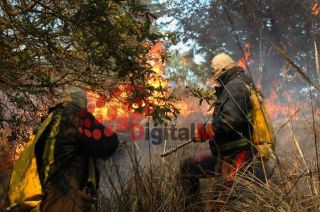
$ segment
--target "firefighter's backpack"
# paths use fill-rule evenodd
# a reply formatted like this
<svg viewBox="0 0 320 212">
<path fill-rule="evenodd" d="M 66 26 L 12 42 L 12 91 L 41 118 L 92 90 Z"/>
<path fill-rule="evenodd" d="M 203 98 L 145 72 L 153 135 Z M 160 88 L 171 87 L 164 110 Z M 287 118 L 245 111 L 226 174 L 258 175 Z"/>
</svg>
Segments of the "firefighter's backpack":
<svg viewBox="0 0 320 212">
<path fill-rule="evenodd" d="M 13 166 L 13 170 L 11 176 L 10 182 L 9 193 L 10 206 L 15 208 L 19 208 L 20 211 L 40 211 L 39 208 L 42 197 L 42 187 L 37 167 L 37 163 L 35 153 L 35 146 L 37 142 L 40 138 L 53 119 L 54 113 L 51 113 L 48 117 L 40 126 L 35 135 L 34 134 L 27 144 L 24 150 Z M 58 125 L 60 120 L 56 122 L 55 121 L 54 125 Z M 59 126 L 52 126 L 57 128 Z"/>
</svg>

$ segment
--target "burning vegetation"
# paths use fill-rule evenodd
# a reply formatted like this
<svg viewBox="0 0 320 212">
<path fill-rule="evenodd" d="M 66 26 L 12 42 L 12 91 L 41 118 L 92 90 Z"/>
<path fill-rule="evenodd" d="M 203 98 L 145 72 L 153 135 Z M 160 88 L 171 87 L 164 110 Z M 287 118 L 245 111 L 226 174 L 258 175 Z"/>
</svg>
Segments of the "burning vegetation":
<svg viewBox="0 0 320 212">
<path fill-rule="evenodd" d="M 0 196 L 7 194 L 12 165 L 23 151 L 35 125 L 40 122 L 59 97 L 59 93 L 67 88 L 80 87 L 85 90 L 88 100 L 87 110 L 94 115 L 97 121 L 105 126 L 103 134 L 119 133 L 120 147 L 108 161 L 97 161 L 101 175 L 98 203 L 99 211 L 177 211 L 197 209 L 207 211 L 218 208 L 233 211 L 271 210 L 276 211 L 318 211 L 320 207 L 319 200 L 320 186 L 319 140 L 320 130 L 320 73 L 318 48 L 320 39 L 320 3 L 316 1 L 307 2 L 298 0 L 266 1 L 147 1 L 146 5 L 138 1 L 112 1 L 70 2 L 6 1 L 0 4 L 0 158 Z M 272 176 L 262 180 L 244 170 L 236 174 L 234 187 L 219 194 L 224 197 L 223 201 L 216 197 L 215 188 L 222 184 L 220 177 L 201 180 L 201 199 L 189 208 L 185 208 L 183 189 L 177 182 L 181 160 L 203 151 L 209 151 L 209 145 L 194 143 L 184 145 L 185 141 L 194 136 L 195 124 L 211 121 L 216 99 L 216 82 L 211 75 L 210 62 L 213 56 L 221 52 L 228 52 L 253 80 L 257 89 L 263 94 L 266 106 L 272 120 L 277 140 L 274 154 L 267 165 L 272 169 Z M 180 145 L 184 146 L 164 159 L 160 155 Z M 9 205 L 3 197 L 0 202 L 1 209 Z M 181 45 L 188 45 L 187 51 L 179 49 Z M 173 35 L 163 30 L 175 31 Z"/>
</svg>

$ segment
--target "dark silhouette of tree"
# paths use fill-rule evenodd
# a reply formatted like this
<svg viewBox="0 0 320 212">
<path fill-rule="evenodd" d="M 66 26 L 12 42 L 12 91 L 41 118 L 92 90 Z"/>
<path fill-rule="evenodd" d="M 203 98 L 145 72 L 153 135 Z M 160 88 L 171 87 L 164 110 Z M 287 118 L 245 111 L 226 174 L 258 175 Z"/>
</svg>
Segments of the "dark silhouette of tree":
<svg viewBox="0 0 320 212">
<path fill-rule="evenodd" d="M 197 44 L 192 50 L 195 53 L 205 53 L 208 66 L 211 58 L 217 53 L 224 50 L 235 58 L 239 58 L 243 57 L 243 47 L 247 43 L 251 43 L 252 47 L 252 58 L 255 62 L 251 67 L 253 73 L 264 65 L 262 73 L 262 78 L 261 82 L 265 92 L 269 93 L 272 84 L 280 72 L 280 68 L 287 62 L 280 57 L 274 46 L 278 46 L 284 49 L 293 60 L 302 66 L 310 66 L 312 75 L 315 76 L 314 59 L 314 50 L 313 41 L 319 41 L 320 36 L 320 16 L 311 10 L 316 2 L 309 0 L 273 0 L 269 1 L 261 0 L 250 0 L 246 1 L 236 0 L 229 1 L 221 0 L 205 1 L 207 0 L 181 1 L 174 0 L 162 4 L 161 14 L 174 18 L 177 22 L 177 40 L 186 43 L 192 41 Z"/>
</svg>

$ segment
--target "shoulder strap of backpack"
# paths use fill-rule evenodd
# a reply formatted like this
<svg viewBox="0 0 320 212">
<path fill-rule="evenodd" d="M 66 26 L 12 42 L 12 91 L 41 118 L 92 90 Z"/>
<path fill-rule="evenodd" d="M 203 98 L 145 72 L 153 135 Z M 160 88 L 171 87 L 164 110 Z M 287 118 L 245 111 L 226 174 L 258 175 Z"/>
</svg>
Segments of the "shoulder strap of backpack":
<svg viewBox="0 0 320 212">
<path fill-rule="evenodd" d="M 42 183 L 45 183 L 48 177 L 50 166 L 54 161 L 54 153 L 56 141 L 56 138 L 59 131 L 59 127 L 62 116 L 62 115 L 58 113 L 54 115 L 50 124 L 49 130 L 50 130 L 47 135 L 50 140 L 47 140 L 50 142 L 45 142 L 45 144 L 42 156 L 42 166 L 40 170 L 40 176 Z"/>
</svg>

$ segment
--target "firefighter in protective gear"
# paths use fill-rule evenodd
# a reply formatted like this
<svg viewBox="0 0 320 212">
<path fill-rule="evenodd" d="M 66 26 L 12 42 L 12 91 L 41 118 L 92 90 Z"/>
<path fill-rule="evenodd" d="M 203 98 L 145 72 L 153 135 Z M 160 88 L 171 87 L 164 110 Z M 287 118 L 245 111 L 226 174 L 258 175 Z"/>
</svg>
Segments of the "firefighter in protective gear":
<svg viewBox="0 0 320 212">
<path fill-rule="evenodd" d="M 217 55 L 212 59 L 211 66 L 212 75 L 220 86 L 215 88 L 217 97 L 211 122 L 204 125 L 198 124 L 196 129 L 194 141 L 199 142 L 209 141 L 211 152 L 206 152 L 201 154 L 187 159 L 182 163 L 179 178 L 188 196 L 196 198 L 199 190 L 199 178 L 216 177 L 218 172 L 224 178 L 225 185 L 232 183 L 233 175 L 240 169 L 251 162 L 255 156 L 256 152 L 250 141 L 250 133 L 252 130 L 249 114 L 251 110 L 250 97 L 250 93 L 246 85 L 252 84 L 250 77 L 235 62 L 229 55 L 222 53 Z M 191 198 L 193 203 L 196 200 Z"/>
<path fill-rule="evenodd" d="M 113 154 L 118 146 L 118 139 L 116 134 L 109 131 L 86 110 L 87 100 L 85 92 L 78 88 L 73 88 L 64 92 L 57 104 L 53 107 L 49 109 L 49 114 L 45 121 L 41 123 L 37 131 L 33 140 L 31 140 L 29 149 L 32 154 L 22 153 L 21 160 L 18 160 L 13 170 L 13 177 L 10 184 L 10 198 L 11 204 L 16 204 L 22 210 L 30 210 L 30 207 L 37 206 L 32 211 L 93 211 L 97 208 L 95 203 L 96 199 L 99 176 L 95 161 L 99 158 L 104 159 Z M 22 160 L 29 157 L 33 161 L 36 168 L 37 173 L 31 168 L 31 162 L 26 169 Z M 19 170 L 25 169 L 24 173 L 30 173 L 25 176 L 19 176 Z M 41 195 L 35 195 L 37 187 L 41 191 Z M 33 179 L 27 178 L 33 173 Z M 27 183 L 19 184 L 20 181 L 24 181 Z M 27 186 L 33 184 L 32 188 Z M 34 153 L 34 159 L 31 157 Z"/>
</svg>

